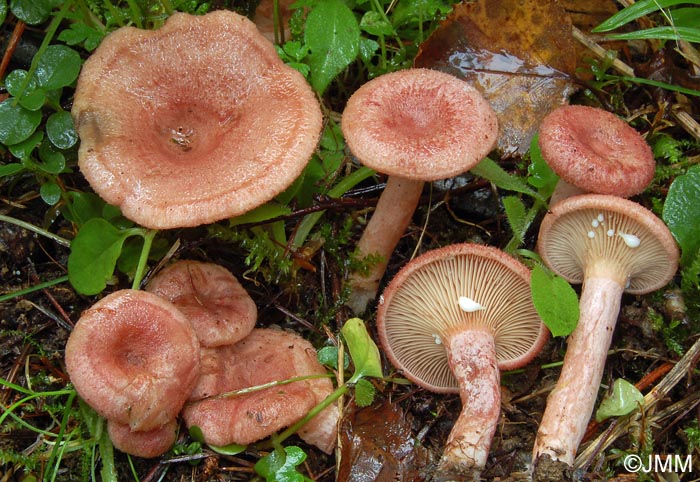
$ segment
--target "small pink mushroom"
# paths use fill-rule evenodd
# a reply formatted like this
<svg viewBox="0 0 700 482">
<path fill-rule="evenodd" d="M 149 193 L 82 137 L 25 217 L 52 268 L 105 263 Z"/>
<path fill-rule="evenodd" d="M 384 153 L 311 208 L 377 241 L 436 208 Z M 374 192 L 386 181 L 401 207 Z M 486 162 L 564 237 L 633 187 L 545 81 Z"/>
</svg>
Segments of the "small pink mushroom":
<svg viewBox="0 0 700 482">
<path fill-rule="evenodd" d="M 162 426 L 148 431 L 132 431 L 128 425 L 109 420 L 107 423 L 108 434 L 115 448 L 125 453 L 139 457 L 146 458 L 156 457 L 163 454 L 169 450 L 175 442 L 177 437 L 178 423 L 176 419 L 174 419 Z"/>
<path fill-rule="evenodd" d="M 377 311 L 377 330 L 388 359 L 409 379 L 428 390 L 440 393 L 459 393 L 464 406 L 449 436 L 438 470 L 439 475 L 451 478 L 477 478 L 484 467 L 500 414 L 500 369 L 513 369 L 528 363 L 540 350 L 549 336 L 534 307 L 530 295 L 530 272 L 523 264 L 496 248 L 473 244 L 457 244 L 425 253 L 410 262 L 394 277 L 385 290 Z"/>
<path fill-rule="evenodd" d="M 202 347 L 211 347 L 232 344 L 246 337 L 254 327 L 257 317 L 257 307 L 247 292 L 230 272 L 220 265 L 189 260 L 180 260 L 162 270 L 148 282 L 146 290 L 170 301 L 185 315 L 193 326 Z"/>
<path fill-rule="evenodd" d="M 194 387 L 199 375 L 199 342 L 187 318 L 169 301 L 144 291 L 122 290 L 106 296 L 84 312 L 71 333 L 66 346 L 65 363 L 71 380 L 81 398 L 101 416 L 137 431 L 148 431 L 160 428 L 174 420 Z"/>
</svg>

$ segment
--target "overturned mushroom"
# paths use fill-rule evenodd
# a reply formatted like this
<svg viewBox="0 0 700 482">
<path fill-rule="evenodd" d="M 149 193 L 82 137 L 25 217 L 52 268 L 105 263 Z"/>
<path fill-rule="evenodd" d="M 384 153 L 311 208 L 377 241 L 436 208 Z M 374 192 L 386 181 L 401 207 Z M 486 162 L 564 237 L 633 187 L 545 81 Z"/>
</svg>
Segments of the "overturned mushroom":
<svg viewBox="0 0 700 482">
<path fill-rule="evenodd" d="M 134 431 L 147 431 L 161 428 L 175 419 L 194 386 L 199 374 L 199 345 L 194 331 L 186 318 L 173 304 L 151 293 L 133 290 L 121 290 L 106 296 L 84 312 L 71 333 L 66 346 L 65 361 L 69 376 L 78 393 L 97 413 L 111 421 L 127 426 Z"/>
<path fill-rule="evenodd" d="M 651 149 L 639 133 L 616 115 L 601 109 L 582 105 L 566 105 L 556 109 L 545 117 L 540 126 L 538 142 L 544 159 L 560 179 L 550 202 L 552 205 L 560 200 L 570 196 L 587 192 L 630 197 L 643 191 L 653 179 L 655 170 L 655 161 Z"/>
<path fill-rule="evenodd" d="M 496 248 L 472 244 L 458 244 L 428 252 L 408 263 L 389 284 L 380 301 L 377 316 L 377 327 L 380 339 L 389 360 L 413 382 L 429 390 L 441 393 L 460 393 L 463 409 L 450 434 L 438 471 L 440 476 L 478 478 L 486 463 L 489 449 L 500 414 L 500 369 L 512 369 L 528 363 L 540 350 L 547 339 L 548 333 L 536 312 L 530 296 L 530 272 L 523 264 Z"/>
<path fill-rule="evenodd" d="M 251 20 L 230 11 L 218 10 L 199 17 L 176 12 L 158 30 L 148 31 L 125 26 L 109 34 L 85 63 L 78 80 L 72 112 L 80 139 L 79 168 L 95 191 L 108 202 L 120 207 L 126 217 L 146 227 L 161 229 L 201 225 L 241 214 L 269 200 L 289 186 L 299 175 L 315 150 L 322 126 L 322 113 L 314 93 L 301 74 L 281 61 L 271 43 L 259 33 Z"/>
<path fill-rule="evenodd" d="M 311 344 L 297 335 L 285 331 L 269 329 L 255 329 L 249 336 L 234 345 L 208 349 L 205 356 L 209 374 L 200 381 L 205 385 L 194 388 L 198 398 L 207 397 L 188 403 L 183 410 L 183 417 L 189 427 L 197 426 L 201 429 L 206 442 L 213 445 L 248 444 L 262 439 L 298 421 L 333 391 L 332 382 L 327 378 L 315 378 L 283 384 L 244 394 L 230 395 L 225 393 L 307 375 L 324 375 L 326 371 L 316 358 L 316 353 Z M 335 444 L 338 412 L 334 404 L 325 409 L 305 425 L 298 433 L 304 440 L 329 453 Z"/>
<path fill-rule="evenodd" d="M 187 260 L 180 260 L 162 270 L 148 282 L 146 290 L 171 301 L 188 319 L 193 326 L 202 347 L 211 347 L 235 343 L 248 335 L 255 325 L 257 314 L 257 307 L 252 299 L 231 272 L 222 266 L 216 264 Z"/>
<path fill-rule="evenodd" d="M 351 289 L 348 305 L 356 314 L 364 311 L 368 302 L 375 297 L 390 256 L 409 224 L 420 198 L 424 182 L 448 178 L 466 172 L 484 158 L 495 145 L 498 132 L 496 114 L 475 88 L 450 74 L 428 69 L 409 69 L 379 76 L 362 86 L 349 99 L 342 116 L 342 130 L 351 151 L 363 164 L 389 176 L 375 211 L 358 243 L 359 258 L 378 255 L 382 258 L 367 274 L 353 273 L 349 282 Z"/>
<path fill-rule="evenodd" d="M 611 195 L 584 194 L 565 199 L 555 205 L 542 221 L 537 248 L 543 260 L 552 270 L 572 283 L 583 283 L 580 301 L 580 316 L 577 327 L 570 337 L 560 377 L 554 390 L 547 399 L 547 405 L 536 438 L 533 458 L 536 472 L 538 460 L 545 455 L 571 466 L 591 415 L 599 390 L 607 355 L 619 312 L 623 292 L 638 294 L 648 293 L 664 286 L 676 273 L 679 254 L 674 238 L 663 222 L 651 212 L 634 202 Z"/>
</svg>

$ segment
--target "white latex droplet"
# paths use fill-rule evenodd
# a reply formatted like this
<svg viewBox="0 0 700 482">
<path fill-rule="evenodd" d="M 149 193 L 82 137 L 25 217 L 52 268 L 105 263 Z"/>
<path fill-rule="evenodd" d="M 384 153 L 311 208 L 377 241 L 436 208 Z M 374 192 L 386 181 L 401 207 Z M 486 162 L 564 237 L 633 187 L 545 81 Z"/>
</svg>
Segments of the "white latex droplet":
<svg viewBox="0 0 700 482">
<path fill-rule="evenodd" d="M 602 223 L 604 220 L 604 216 L 601 212 L 599 215 L 598 213 L 597 220 Z"/>
<path fill-rule="evenodd" d="M 635 248 L 639 247 L 640 243 L 640 239 L 636 236 L 632 234 L 628 234 L 620 232 L 618 234 L 630 248 Z"/>
<path fill-rule="evenodd" d="M 588 231 L 587 236 L 588 234 L 588 237 L 592 239 L 593 238 L 595 237 L 595 232 L 593 231 Z"/>
<path fill-rule="evenodd" d="M 441 338 L 438 334 L 434 334 L 431 336 L 433 336 L 435 343 L 435 344 L 439 345 L 443 343 L 442 342 Z"/>
<path fill-rule="evenodd" d="M 614 236 L 615 233 L 613 229 L 609 229 L 606 234 L 610 237 Z"/>
<path fill-rule="evenodd" d="M 592 227 L 597 228 L 599 225 L 600 224 L 598 220 L 597 219 L 593 219 L 591 223 Z"/>
<path fill-rule="evenodd" d="M 485 310 L 486 308 L 477 302 L 469 298 L 464 296 L 460 296 L 458 300 L 461 309 L 466 312 L 474 312 L 480 310 Z"/>
</svg>

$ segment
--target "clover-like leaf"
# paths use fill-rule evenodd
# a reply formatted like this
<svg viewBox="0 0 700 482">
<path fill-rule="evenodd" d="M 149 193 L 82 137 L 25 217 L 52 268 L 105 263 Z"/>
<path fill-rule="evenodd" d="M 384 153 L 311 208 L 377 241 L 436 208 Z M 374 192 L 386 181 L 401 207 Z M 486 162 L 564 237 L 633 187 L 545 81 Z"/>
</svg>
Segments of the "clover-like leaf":
<svg viewBox="0 0 700 482">
<path fill-rule="evenodd" d="M 28 110 L 20 105 L 16 105 L 14 98 L 8 98 L 0 104 L 0 143 L 7 145 L 11 145 L 19 143 L 29 138 L 35 131 L 41 122 L 42 116 L 41 112 Z"/>
<path fill-rule="evenodd" d="M 81 68 L 81 58 L 78 52 L 64 45 L 49 45 L 39 60 L 34 76 L 38 84 L 47 90 L 52 90 L 61 88 L 69 85 L 76 80 Z"/>
<path fill-rule="evenodd" d="M 51 114 L 48 118 L 46 124 L 46 134 L 53 145 L 60 149 L 68 149 L 74 146 L 78 141 L 78 135 L 75 129 L 73 120 L 69 111 L 61 111 Z"/>
</svg>

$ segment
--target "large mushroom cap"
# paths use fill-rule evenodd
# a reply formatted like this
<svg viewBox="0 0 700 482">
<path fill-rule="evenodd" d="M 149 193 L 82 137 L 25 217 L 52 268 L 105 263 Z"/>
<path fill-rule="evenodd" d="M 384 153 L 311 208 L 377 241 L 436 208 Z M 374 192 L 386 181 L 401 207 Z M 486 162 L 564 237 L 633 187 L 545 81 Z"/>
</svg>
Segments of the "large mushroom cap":
<svg viewBox="0 0 700 482">
<path fill-rule="evenodd" d="M 523 264 L 496 248 L 473 244 L 457 244 L 427 252 L 410 262 L 397 274 L 384 291 L 377 313 L 377 326 L 380 339 L 390 360 L 405 376 L 424 388 L 438 392 L 458 392 L 458 384 L 448 364 L 447 354 L 443 341 L 462 326 L 488 330 L 494 335 L 498 364 L 501 369 L 509 369 L 524 365 L 532 359 L 545 343 L 548 333 L 534 308 L 530 293 L 530 272 Z M 459 304 L 460 296 L 476 301 L 485 308 L 466 312 Z"/>
<path fill-rule="evenodd" d="M 182 313 L 170 302 L 146 291 L 122 290 L 108 295 L 84 312 L 71 333 L 66 346 L 65 361 L 70 378 L 80 396 L 98 413 L 104 417 L 139 431 L 147 431 L 161 427 L 175 419 L 197 380 L 199 372 L 199 344 L 191 325 Z"/>
<path fill-rule="evenodd" d="M 79 167 L 95 191 L 107 201 L 120 207 L 125 216 L 146 227 L 163 229 L 204 224 L 241 214 L 267 201 L 289 186 L 301 172 L 315 149 L 322 126 L 322 116 L 317 98 L 300 73 L 281 62 L 272 44 L 259 33 L 251 20 L 229 11 L 216 11 L 203 16 L 175 13 L 159 30 L 145 31 L 130 27 L 121 28 L 107 36 L 84 65 L 78 81 L 72 113 L 80 136 Z"/>
<path fill-rule="evenodd" d="M 565 181 L 588 192 L 629 197 L 642 192 L 654 178 L 655 162 L 651 149 L 639 133 L 616 115 L 598 108 L 579 105 L 566 105 L 556 109 L 546 116 L 540 126 L 538 142 L 543 157 L 557 175 Z"/>
<path fill-rule="evenodd" d="M 190 260 L 180 260 L 165 268 L 149 281 L 146 290 L 171 301 L 188 319 L 194 328 L 201 346 L 210 347 L 235 343 L 249 334 L 254 327 L 257 317 L 257 308 L 251 297 L 230 271 L 220 265 Z"/>
<path fill-rule="evenodd" d="M 379 76 L 360 87 L 349 99 L 342 116 L 342 130 L 351 151 L 365 165 L 382 173 L 415 180 L 430 181 L 452 177 L 467 171 L 482 160 L 495 146 L 498 133 L 497 117 L 490 105 L 473 86 L 451 75 L 430 69 L 409 69 Z"/>
<path fill-rule="evenodd" d="M 586 274 L 605 276 L 615 280 L 631 294 L 644 294 L 663 287 L 676 273 L 679 254 L 677 245 L 672 235 L 664 223 L 650 211 L 635 202 L 610 195 L 585 194 L 566 199 L 556 204 L 544 218 L 540 229 L 537 248 L 545 263 L 554 271 L 572 283 L 582 283 Z"/>
<path fill-rule="evenodd" d="M 299 420 L 312 408 L 333 391 L 332 382 L 327 378 L 316 378 L 272 387 L 237 396 L 212 397 L 188 403 L 181 414 L 188 426 L 199 426 L 206 442 L 213 445 L 246 444 L 262 439 Z M 325 370 L 316 357 L 316 352 L 310 343 L 299 336 L 282 330 L 266 329 L 255 329 L 249 336 L 234 345 L 205 349 L 207 375 L 195 390 L 198 396 L 215 395 L 300 376 L 325 374 Z M 338 413 L 336 406 L 330 406 L 311 420 L 299 434 L 306 441 L 317 446 L 326 452 L 330 452 L 335 442 Z"/>
</svg>

